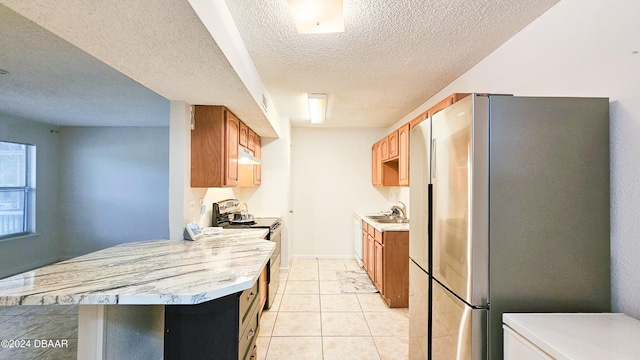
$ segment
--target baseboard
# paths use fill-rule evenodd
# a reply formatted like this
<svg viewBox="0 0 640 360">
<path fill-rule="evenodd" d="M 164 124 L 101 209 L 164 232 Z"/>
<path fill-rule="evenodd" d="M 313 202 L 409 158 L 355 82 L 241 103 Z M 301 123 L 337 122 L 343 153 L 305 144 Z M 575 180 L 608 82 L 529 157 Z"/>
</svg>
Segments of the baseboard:
<svg viewBox="0 0 640 360">
<path fill-rule="evenodd" d="M 12 276 L 25 272 L 29 271 L 45 266 L 50 265 L 59 261 L 58 257 L 45 260 L 29 264 L 8 270 L 0 272 L 0 279 Z"/>
<path fill-rule="evenodd" d="M 309 259 L 328 260 L 354 260 L 356 256 L 352 255 L 293 255 L 292 259 Z"/>
</svg>

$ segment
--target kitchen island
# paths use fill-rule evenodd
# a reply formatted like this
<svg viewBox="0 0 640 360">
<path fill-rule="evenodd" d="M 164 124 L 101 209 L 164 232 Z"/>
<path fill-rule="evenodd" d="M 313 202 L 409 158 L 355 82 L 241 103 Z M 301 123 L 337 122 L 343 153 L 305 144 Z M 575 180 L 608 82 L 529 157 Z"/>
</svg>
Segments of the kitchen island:
<svg viewBox="0 0 640 360">
<path fill-rule="evenodd" d="M 165 342 L 165 309 L 170 306 L 199 305 L 240 293 L 254 286 L 275 247 L 273 243 L 262 239 L 267 233 L 266 229 L 224 229 L 220 234 L 209 236 L 194 242 L 178 240 L 154 240 L 122 244 L 109 248 L 0 280 L 0 306 L 29 305 L 79 305 L 78 358 L 85 359 L 133 358 L 146 359 L 162 359 Z"/>
</svg>

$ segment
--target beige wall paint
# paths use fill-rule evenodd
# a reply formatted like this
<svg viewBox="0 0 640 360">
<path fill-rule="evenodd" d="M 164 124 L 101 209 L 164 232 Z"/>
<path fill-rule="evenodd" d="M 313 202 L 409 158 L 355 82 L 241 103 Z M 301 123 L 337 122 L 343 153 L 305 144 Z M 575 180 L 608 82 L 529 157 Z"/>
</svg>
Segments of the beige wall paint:
<svg viewBox="0 0 640 360">
<path fill-rule="evenodd" d="M 292 128 L 292 166 L 293 234 L 292 251 L 293 257 L 354 258 L 353 225 L 353 213 L 357 211 L 379 211 L 389 207 L 387 189 L 372 187 L 371 182 L 371 145 L 387 134 L 385 128 L 365 129 L 332 129 Z"/>
</svg>

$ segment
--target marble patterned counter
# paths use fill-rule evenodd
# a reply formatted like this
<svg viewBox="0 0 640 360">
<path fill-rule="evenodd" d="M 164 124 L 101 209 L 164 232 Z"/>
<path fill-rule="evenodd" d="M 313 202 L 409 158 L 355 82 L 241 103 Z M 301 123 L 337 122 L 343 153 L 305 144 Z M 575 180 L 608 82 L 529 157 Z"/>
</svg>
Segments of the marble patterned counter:
<svg viewBox="0 0 640 360">
<path fill-rule="evenodd" d="M 173 240 L 153 240 L 122 244 L 0 280 L 0 306 L 22 305 L 119 304 L 155 305 L 196 304 L 248 289 L 257 280 L 275 247 L 274 243 L 262 239 L 269 229 L 223 229 L 221 233 L 195 241 Z"/>
<path fill-rule="evenodd" d="M 0 306 L 23 305 L 79 305 L 77 358 L 102 360 L 131 359 L 169 359 L 164 355 L 165 333 L 165 312 L 168 307 L 172 309 L 182 306 L 208 306 L 252 287 L 258 279 L 275 248 L 275 244 L 263 239 L 269 229 L 223 229 L 219 234 L 207 236 L 196 241 L 174 240 L 153 240 L 122 244 L 0 280 Z M 206 326 L 224 326 L 219 324 L 206 324 Z"/>
</svg>

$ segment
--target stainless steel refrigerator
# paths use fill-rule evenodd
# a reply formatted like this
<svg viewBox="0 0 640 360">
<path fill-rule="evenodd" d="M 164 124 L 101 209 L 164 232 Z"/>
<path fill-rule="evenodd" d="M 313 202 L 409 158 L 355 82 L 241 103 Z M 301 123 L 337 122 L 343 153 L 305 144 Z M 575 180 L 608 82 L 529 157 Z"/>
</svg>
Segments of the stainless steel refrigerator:
<svg viewBox="0 0 640 360">
<path fill-rule="evenodd" d="M 410 299 L 410 359 L 502 359 L 502 313 L 508 312 L 610 312 L 609 149 L 609 108 L 607 98 L 542 98 L 471 94 L 413 128 L 410 133 Z"/>
</svg>

